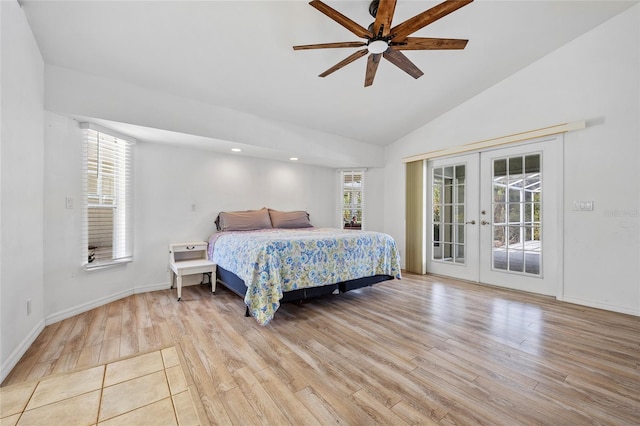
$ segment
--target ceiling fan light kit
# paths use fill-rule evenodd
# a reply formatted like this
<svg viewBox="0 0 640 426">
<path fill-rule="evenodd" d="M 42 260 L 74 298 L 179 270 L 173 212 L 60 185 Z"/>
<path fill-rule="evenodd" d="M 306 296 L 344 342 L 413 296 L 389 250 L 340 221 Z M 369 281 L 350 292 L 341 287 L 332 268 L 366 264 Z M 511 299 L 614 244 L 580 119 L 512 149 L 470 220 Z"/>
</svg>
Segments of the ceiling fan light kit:
<svg viewBox="0 0 640 426">
<path fill-rule="evenodd" d="M 379 54 L 383 53 L 388 49 L 389 45 L 386 41 L 382 40 L 373 40 L 368 43 L 367 48 L 368 52 L 374 54 Z"/>
<path fill-rule="evenodd" d="M 413 33 L 472 2 L 474 0 L 447 0 L 395 26 L 391 26 L 397 0 L 373 0 L 369 6 L 369 12 L 376 20 L 366 29 L 354 21 L 319 0 L 311 0 L 310 5 L 359 37 L 367 40 L 363 41 L 327 43 L 293 46 L 293 50 L 321 49 L 325 48 L 366 47 L 357 51 L 319 75 L 321 77 L 327 76 L 361 57 L 369 54 L 365 77 L 365 87 L 372 85 L 381 56 L 414 78 L 418 78 L 423 75 L 422 71 L 403 54 L 401 50 L 455 50 L 464 49 L 469 40 L 419 37 L 408 37 Z"/>
</svg>

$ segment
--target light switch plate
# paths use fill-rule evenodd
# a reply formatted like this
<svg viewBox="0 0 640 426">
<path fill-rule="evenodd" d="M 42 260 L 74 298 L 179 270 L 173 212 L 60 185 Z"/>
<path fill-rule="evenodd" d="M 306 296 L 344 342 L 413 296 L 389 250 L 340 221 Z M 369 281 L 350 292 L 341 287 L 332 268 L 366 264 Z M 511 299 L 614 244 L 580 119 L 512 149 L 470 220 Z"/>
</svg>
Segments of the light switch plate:
<svg viewBox="0 0 640 426">
<path fill-rule="evenodd" d="M 573 210 L 576 211 L 593 211 L 594 207 L 594 202 L 592 201 L 574 201 L 573 204 Z"/>
</svg>

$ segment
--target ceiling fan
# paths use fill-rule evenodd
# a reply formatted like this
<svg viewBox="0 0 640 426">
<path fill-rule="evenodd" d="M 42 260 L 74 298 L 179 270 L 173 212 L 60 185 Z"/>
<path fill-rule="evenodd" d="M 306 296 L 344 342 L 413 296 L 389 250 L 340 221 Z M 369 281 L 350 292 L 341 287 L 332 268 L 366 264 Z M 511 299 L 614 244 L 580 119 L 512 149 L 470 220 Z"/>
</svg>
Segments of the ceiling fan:
<svg viewBox="0 0 640 426">
<path fill-rule="evenodd" d="M 365 77 L 364 87 L 372 85 L 381 56 L 416 79 L 423 75 L 422 71 L 403 54 L 401 50 L 443 50 L 464 49 L 469 40 L 440 38 L 408 37 L 413 33 L 472 2 L 474 0 L 447 0 L 393 27 L 391 24 L 397 0 L 374 0 L 370 3 L 369 12 L 376 20 L 366 29 L 349 18 L 319 0 L 313 0 L 309 4 L 359 37 L 367 41 L 340 42 L 293 46 L 294 50 L 359 47 L 366 46 L 365 48 L 357 51 L 319 75 L 325 77 L 354 61 L 369 54 Z"/>
</svg>

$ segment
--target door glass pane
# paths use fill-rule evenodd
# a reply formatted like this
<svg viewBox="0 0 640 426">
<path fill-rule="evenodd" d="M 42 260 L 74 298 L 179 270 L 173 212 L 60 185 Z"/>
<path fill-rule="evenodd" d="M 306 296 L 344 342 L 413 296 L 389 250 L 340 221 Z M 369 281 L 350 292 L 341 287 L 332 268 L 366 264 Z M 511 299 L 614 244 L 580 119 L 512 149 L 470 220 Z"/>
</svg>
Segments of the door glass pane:
<svg viewBox="0 0 640 426">
<path fill-rule="evenodd" d="M 499 225 L 504 224 L 506 219 L 505 212 L 505 205 L 504 203 L 500 203 L 498 204 L 494 204 L 493 208 L 494 210 L 494 223 L 495 225 Z"/>
<path fill-rule="evenodd" d="M 520 204 L 518 203 L 510 203 L 508 207 L 509 209 L 509 224 L 513 223 L 518 224 L 521 222 L 520 209 Z"/>
<path fill-rule="evenodd" d="M 496 226 L 494 223 L 493 230 L 493 269 L 506 270 L 507 268 L 507 257 L 506 259 L 507 252 L 505 234 L 506 234 L 504 226 Z"/>
<path fill-rule="evenodd" d="M 444 208 L 444 213 L 443 222 L 447 223 L 451 223 L 453 222 L 452 207 L 451 205 L 445 205 Z"/>
<path fill-rule="evenodd" d="M 508 255 L 508 267 L 509 271 L 519 272 L 523 272 L 524 268 L 524 252 L 519 250 L 509 250 Z"/>
<path fill-rule="evenodd" d="M 494 269 L 518 273 L 540 275 L 542 255 L 541 236 L 542 219 L 541 214 L 542 184 L 541 163 L 541 154 L 529 154 L 493 160 L 493 192 L 493 233 L 492 264 Z"/>
<path fill-rule="evenodd" d="M 465 205 L 466 168 L 464 164 L 432 168 L 432 199 L 433 219 L 432 244 L 433 250 L 432 259 L 441 261 L 464 264 L 464 256 L 465 250 L 464 243 L 466 214 Z"/>
<path fill-rule="evenodd" d="M 506 192 L 506 186 L 503 182 L 505 181 L 502 178 L 502 182 L 497 180 L 494 180 L 494 188 L 493 186 L 494 200 L 496 202 L 505 202 Z"/>
<path fill-rule="evenodd" d="M 455 202 L 460 203 L 464 203 L 465 201 L 465 186 L 463 185 L 457 185 L 456 190 L 457 192 Z"/>
<path fill-rule="evenodd" d="M 444 174 L 443 175 L 445 180 L 445 184 L 449 184 L 449 185 L 453 183 L 454 175 L 454 168 L 453 166 L 449 166 L 442 169 L 444 170 Z"/>
<path fill-rule="evenodd" d="M 443 260 L 447 261 L 451 261 L 452 259 L 452 244 L 448 243 L 444 243 L 443 246 Z"/>
<path fill-rule="evenodd" d="M 533 206 L 531 203 L 527 203 L 525 204 L 524 205 L 524 222 L 527 224 L 531 224 L 532 221 L 533 223 Z"/>
<path fill-rule="evenodd" d="M 533 274 L 538 275 L 540 274 L 540 254 L 536 253 L 526 252 L 525 255 L 525 272 L 529 274 Z"/>
<path fill-rule="evenodd" d="M 460 244 L 455 244 L 454 249 L 455 249 L 455 253 L 454 262 L 457 263 L 464 263 L 464 245 Z"/>
<path fill-rule="evenodd" d="M 499 160 L 494 160 L 494 172 L 493 174 L 494 178 L 506 176 L 507 174 L 506 167 L 507 169 L 507 160 L 505 159 L 497 159 Z"/>
<path fill-rule="evenodd" d="M 452 229 L 452 225 L 448 224 L 445 224 L 444 226 L 444 230 L 443 241 L 448 242 L 452 242 L 453 240 Z"/>
<path fill-rule="evenodd" d="M 441 243 L 440 234 L 440 225 L 438 224 L 434 224 L 433 229 L 433 240 L 436 245 L 439 245 L 440 241 Z"/>
<path fill-rule="evenodd" d="M 508 228 L 509 232 L 508 239 L 508 246 L 513 249 L 517 249 L 521 248 L 521 227 L 517 226 L 509 226 Z"/>
<path fill-rule="evenodd" d="M 451 185 L 445 185 L 444 188 L 444 202 L 447 203 L 452 203 L 453 197 L 453 188 L 455 188 Z"/>
<path fill-rule="evenodd" d="M 438 224 L 434 224 L 433 227 L 433 259 L 442 259 L 442 246 L 440 238 L 440 225 Z"/>
<path fill-rule="evenodd" d="M 517 157 L 512 157 L 508 159 L 509 169 L 509 176 L 515 176 L 519 175 L 523 173 L 523 158 L 519 156 Z"/>
<path fill-rule="evenodd" d="M 433 185 L 436 186 L 441 186 L 443 183 L 443 172 L 442 168 L 434 168 L 433 171 Z"/>
<path fill-rule="evenodd" d="M 465 166 L 463 165 L 459 165 L 455 167 L 455 174 L 454 178 L 455 183 L 459 185 L 463 185 L 465 182 Z"/>
<path fill-rule="evenodd" d="M 457 205 L 455 208 L 456 212 L 455 219 L 455 223 L 461 224 L 459 223 L 464 223 L 465 213 L 464 209 L 464 205 Z"/>
<path fill-rule="evenodd" d="M 529 155 L 525 156 L 525 173 L 529 174 L 532 173 L 539 173 L 540 171 L 540 155 L 538 154 L 532 154 L 534 155 Z"/>
<path fill-rule="evenodd" d="M 517 183 L 515 182 L 510 182 L 509 185 L 509 202 L 516 202 L 516 203 L 521 201 L 521 191 L 518 187 Z"/>
<path fill-rule="evenodd" d="M 501 226 L 494 226 L 494 234 L 493 247 L 496 248 L 501 248 L 506 246 L 505 233 L 505 227 Z"/>
</svg>

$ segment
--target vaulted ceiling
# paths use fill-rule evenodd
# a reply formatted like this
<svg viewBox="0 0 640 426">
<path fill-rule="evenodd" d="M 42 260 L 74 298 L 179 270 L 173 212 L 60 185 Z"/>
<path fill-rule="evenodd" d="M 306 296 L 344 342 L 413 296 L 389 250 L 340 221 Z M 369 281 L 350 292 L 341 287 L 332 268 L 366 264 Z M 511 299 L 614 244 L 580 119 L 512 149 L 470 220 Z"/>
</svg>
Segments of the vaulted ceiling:
<svg viewBox="0 0 640 426">
<path fill-rule="evenodd" d="M 366 60 L 361 58 L 323 79 L 319 74 L 354 52 L 358 48 L 293 51 L 293 45 L 359 40 L 353 34 L 302 1 L 37 1 L 23 0 L 22 4 L 46 63 L 200 101 L 262 117 L 382 146 L 389 144 L 509 76 L 636 3 L 628 1 L 571 1 L 478 0 L 412 34 L 416 36 L 470 39 L 466 49 L 450 51 L 405 51 L 406 55 L 425 73 L 417 81 L 387 61 L 381 61 L 373 86 L 364 88 Z M 327 1 L 327 4 L 366 28 L 373 20 L 368 13 L 369 1 Z M 399 1 L 395 9 L 394 25 L 438 4 L 432 1 Z"/>
</svg>

